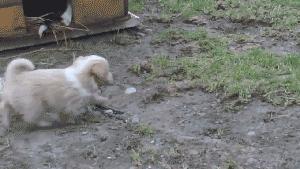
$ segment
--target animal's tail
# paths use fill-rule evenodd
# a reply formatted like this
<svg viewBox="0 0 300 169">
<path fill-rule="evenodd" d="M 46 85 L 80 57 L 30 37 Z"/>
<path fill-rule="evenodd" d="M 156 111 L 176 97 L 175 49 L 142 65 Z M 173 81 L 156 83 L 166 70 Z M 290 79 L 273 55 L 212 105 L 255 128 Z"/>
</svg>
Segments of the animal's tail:
<svg viewBox="0 0 300 169">
<path fill-rule="evenodd" d="M 30 60 L 21 58 L 22 59 L 18 59 L 14 60 L 8 64 L 5 77 L 7 79 L 5 80 L 12 79 L 17 75 L 23 72 L 30 71 L 34 70 L 35 68 L 35 67 L 31 61 Z"/>
</svg>

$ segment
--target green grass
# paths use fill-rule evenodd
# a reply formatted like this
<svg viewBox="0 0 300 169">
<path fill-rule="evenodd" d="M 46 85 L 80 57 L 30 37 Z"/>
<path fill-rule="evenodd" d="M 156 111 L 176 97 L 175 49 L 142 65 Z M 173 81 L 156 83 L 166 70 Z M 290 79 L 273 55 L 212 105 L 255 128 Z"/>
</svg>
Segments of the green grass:
<svg viewBox="0 0 300 169">
<path fill-rule="evenodd" d="M 130 157 L 132 162 L 136 165 L 141 165 L 142 163 L 142 159 L 139 152 L 138 152 L 134 150 L 133 149 L 130 153 Z"/>
<path fill-rule="evenodd" d="M 181 14 L 184 16 L 190 16 L 196 14 L 200 12 L 207 13 L 211 12 L 213 9 L 215 4 L 214 0 L 159 0 L 160 3 L 163 9 L 163 13 L 166 14 L 180 13 Z"/>
<path fill-rule="evenodd" d="M 145 4 L 145 0 L 129 0 L 129 11 L 134 12 L 142 12 L 144 9 Z"/>
<path fill-rule="evenodd" d="M 188 17 L 201 14 L 208 14 L 215 17 L 220 18 L 226 17 L 235 22 L 250 23 L 259 23 L 273 26 L 277 28 L 292 28 L 297 25 L 300 20 L 300 0 L 258 0 L 254 1 L 240 0 L 224 0 L 225 10 L 217 10 L 217 2 L 214 0 L 159 0 L 162 9 L 161 16 L 167 20 L 174 14 L 185 17 Z M 129 0 L 129 10 L 133 12 L 143 12 L 145 4 L 145 0 Z"/>
<path fill-rule="evenodd" d="M 254 96 L 261 97 L 274 104 L 285 104 L 300 103 L 300 55 L 292 54 L 285 56 L 280 56 L 265 51 L 261 49 L 253 49 L 241 54 L 236 54 L 228 50 L 226 40 L 218 38 L 209 37 L 203 29 L 199 29 L 193 32 L 173 29 L 170 29 L 163 32 L 158 36 L 159 42 L 168 42 L 174 40 L 183 39 L 185 43 L 197 43 L 200 49 L 196 57 L 184 57 L 173 59 L 167 56 L 156 56 L 152 61 L 155 70 L 152 75 L 155 77 L 160 76 L 166 72 L 175 72 L 168 75 L 169 79 L 173 81 L 187 79 L 196 86 L 201 86 L 212 92 L 222 90 L 227 97 L 237 96 L 242 102 L 247 102 Z"/>
<path fill-rule="evenodd" d="M 227 17 L 236 22 L 241 22 L 245 23 L 252 22 L 273 25 L 271 26 L 282 28 L 289 28 L 293 27 L 298 24 L 298 21 L 300 21 L 300 12 L 298 7 L 298 9 L 289 5 L 289 3 L 285 4 L 279 2 L 278 0 L 275 2 L 271 0 L 259 0 L 255 1 L 235 0 L 226 0 L 224 5 L 228 8 L 224 11 L 221 10 L 213 12 L 215 16 L 222 17 Z"/>
<path fill-rule="evenodd" d="M 166 56 L 158 55 L 152 61 L 154 68 L 150 78 L 161 76 L 166 76 L 172 81 L 177 81 L 187 79 L 196 86 L 201 86 L 212 92 L 222 90 L 228 98 L 234 96 L 245 102 L 249 101 L 252 97 L 257 96 L 262 98 L 274 104 L 285 104 L 300 103 L 300 68 L 296 65 L 300 64 L 300 54 L 293 54 L 282 56 L 270 53 L 261 49 L 253 49 L 240 54 L 234 53 L 228 49 L 227 38 L 217 38 L 208 36 L 205 30 L 200 28 L 195 31 L 188 31 L 173 28 L 162 32 L 152 40 L 155 43 L 175 43 L 190 44 L 197 50 L 193 50 L 193 57 L 184 56 L 176 59 Z M 240 0 L 224 0 L 223 3 L 225 10 L 217 10 L 217 1 L 213 0 L 159 0 L 162 10 L 161 15 L 165 18 L 169 18 L 176 16 L 188 17 L 201 14 L 206 14 L 213 17 L 230 19 L 234 22 L 261 24 L 267 25 L 273 28 L 293 29 L 300 21 L 300 0 L 258 0 L 254 1 Z M 132 0 L 131 2 L 139 10 L 143 9 L 144 1 Z M 237 41 L 246 41 L 249 37 L 238 35 L 234 37 Z M 141 73 L 140 67 L 133 67 L 133 72 Z"/>
<path fill-rule="evenodd" d="M 140 124 L 135 130 L 136 133 L 142 136 L 151 136 L 155 133 L 154 129 L 150 126 L 146 124 Z"/>
<path fill-rule="evenodd" d="M 163 10 L 162 15 L 163 17 L 174 14 L 179 14 L 185 17 L 202 14 L 209 14 L 212 16 L 219 18 L 228 18 L 234 22 L 253 23 L 259 23 L 273 26 L 279 28 L 292 28 L 297 25 L 300 20 L 300 1 L 296 0 L 289 0 L 285 1 L 279 0 L 257 0 L 253 1 L 241 0 L 224 0 L 223 6 L 225 6 L 225 10 L 217 10 L 217 2 L 214 0 L 159 0 Z"/>
<path fill-rule="evenodd" d="M 228 169 L 235 169 L 239 168 L 236 163 L 232 160 L 229 160 L 225 162 L 227 163 L 225 168 Z"/>
<path fill-rule="evenodd" d="M 273 3 L 276 3 L 282 5 L 287 5 L 293 7 L 300 7 L 300 1 L 298 0 L 272 0 Z"/>
<path fill-rule="evenodd" d="M 172 14 L 179 13 L 186 17 L 199 14 L 200 13 L 208 14 L 213 13 L 218 16 L 226 16 L 234 20 L 239 20 L 246 19 L 246 21 L 253 20 L 264 22 L 268 22 L 271 24 L 281 25 L 285 25 L 290 26 L 296 24 L 297 20 L 299 21 L 299 16 L 300 0 L 258 0 L 254 1 L 238 0 L 224 0 L 224 5 L 229 8 L 224 11 L 216 12 L 217 5 L 216 0 L 158 0 L 163 10 L 162 15 L 168 16 Z M 145 4 L 145 0 L 129 0 L 129 10 L 133 12 L 143 12 Z"/>
</svg>

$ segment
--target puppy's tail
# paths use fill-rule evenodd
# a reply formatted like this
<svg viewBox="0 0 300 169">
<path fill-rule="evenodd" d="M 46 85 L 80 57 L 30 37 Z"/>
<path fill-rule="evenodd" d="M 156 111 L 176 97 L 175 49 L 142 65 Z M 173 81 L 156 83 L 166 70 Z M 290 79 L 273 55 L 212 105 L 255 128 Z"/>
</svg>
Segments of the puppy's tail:
<svg viewBox="0 0 300 169">
<path fill-rule="evenodd" d="M 14 60 L 8 64 L 6 72 L 6 76 L 12 78 L 16 75 L 17 75 L 23 72 L 30 71 L 34 70 L 35 68 L 35 67 L 31 61 L 30 60 L 21 58 L 22 59 L 18 59 Z"/>
</svg>

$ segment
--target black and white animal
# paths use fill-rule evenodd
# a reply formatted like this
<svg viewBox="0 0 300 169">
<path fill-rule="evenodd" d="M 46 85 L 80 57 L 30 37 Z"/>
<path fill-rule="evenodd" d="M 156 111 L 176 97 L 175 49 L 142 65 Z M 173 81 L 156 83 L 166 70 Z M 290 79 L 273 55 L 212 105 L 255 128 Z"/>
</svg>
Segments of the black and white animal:
<svg viewBox="0 0 300 169">
<path fill-rule="evenodd" d="M 38 33 L 40 37 L 42 37 L 44 32 L 49 28 L 54 21 L 58 21 L 63 23 L 64 25 L 69 26 L 72 20 L 72 8 L 70 0 L 23 0 L 24 15 L 27 17 L 38 17 L 45 16 L 43 17 L 45 21 L 40 25 Z"/>
</svg>

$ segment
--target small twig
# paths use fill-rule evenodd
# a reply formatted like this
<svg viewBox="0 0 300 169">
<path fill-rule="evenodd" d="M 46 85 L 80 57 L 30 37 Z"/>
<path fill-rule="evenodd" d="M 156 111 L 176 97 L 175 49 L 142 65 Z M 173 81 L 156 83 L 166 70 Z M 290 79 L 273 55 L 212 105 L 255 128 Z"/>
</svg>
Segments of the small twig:
<svg viewBox="0 0 300 169">
<path fill-rule="evenodd" d="M 67 38 L 64 30 L 63 32 L 65 44 L 66 49 L 68 46 Z"/>
<path fill-rule="evenodd" d="M 76 56 L 74 52 L 73 53 L 73 64 L 75 62 L 76 58 Z"/>
<path fill-rule="evenodd" d="M 54 36 L 55 40 L 57 44 L 58 46 L 59 44 L 56 34 L 56 31 L 52 29 L 52 32 Z"/>
<path fill-rule="evenodd" d="M 80 25 L 85 28 L 86 31 L 90 31 L 90 29 L 86 26 L 83 24 L 79 22 L 74 22 Z"/>
<path fill-rule="evenodd" d="M 290 117 L 290 115 L 279 115 L 276 117 L 270 117 L 273 119 L 278 119 L 286 117 Z"/>
<path fill-rule="evenodd" d="M 236 42 L 239 44 L 257 44 L 262 45 L 262 42 L 258 41 L 245 41 L 243 42 Z"/>
<path fill-rule="evenodd" d="M 53 25 L 52 24 L 53 28 L 57 29 L 61 29 L 62 28 L 67 29 L 72 31 L 75 30 L 84 31 L 88 32 L 89 30 L 77 28 L 69 27 L 70 26 L 57 25 Z"/>
<path fill-rule="evenodd" d="M 55 64 L 51 63 L 53 64 L 45 62 L 40 62 L 38 63 L 42 65 L 46 65 L 51 66 Z"/>
<path fill-rule="evenodd" d="M 36 17 L 28 17 L 26 18 L 33 19 L 37 19 L 46 20 L 43 18 L 51 14 L 55 14 L 52 12 L 51 13 L 47 13 L 43 15 Z"/>
<path fill-rule="evenodd" d="M 43 18 L 49 15 L 54 13 L 48 13 L 41 16 L 37 17 L 25 17 L 28 19 L 34 22 L 40 22 L 38 23 L 48 21 L 53 21 L 49 19 L 47 19 Z"/>
<path fill-rule="evenodd" d="M 140 17 L 132 13 L 133 12 L 128 11 L 128 14 L 137 19 L 140 19 Z"/>
</svg>

